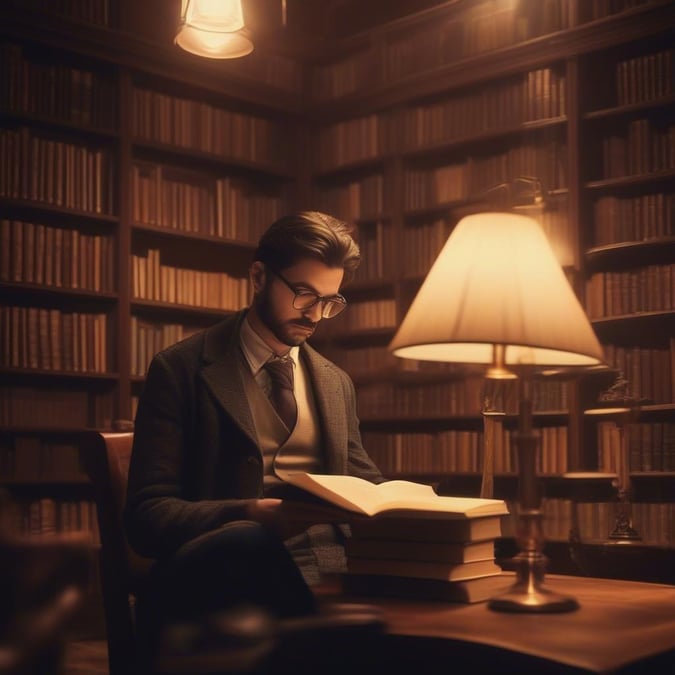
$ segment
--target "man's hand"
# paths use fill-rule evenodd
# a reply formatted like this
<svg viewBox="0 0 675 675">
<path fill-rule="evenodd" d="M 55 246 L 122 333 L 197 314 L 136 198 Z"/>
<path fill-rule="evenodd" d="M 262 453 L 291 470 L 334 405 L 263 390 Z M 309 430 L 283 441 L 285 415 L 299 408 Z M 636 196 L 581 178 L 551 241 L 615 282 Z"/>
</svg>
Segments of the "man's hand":
<svg viewBox="0 0 675 675">
<path fill-rule="evenodd" d="M 258 522 L 273 530 L 285 539 L 304 531 L 313 525 L 327 523 L 342 523 L 359 516 L 355 514 L 346 514 L 345 510 L 333 506 L 320 504 L 268 498 L 250 501 L 247 511 L 247 517 L 251 520 Z"/>
</svg>

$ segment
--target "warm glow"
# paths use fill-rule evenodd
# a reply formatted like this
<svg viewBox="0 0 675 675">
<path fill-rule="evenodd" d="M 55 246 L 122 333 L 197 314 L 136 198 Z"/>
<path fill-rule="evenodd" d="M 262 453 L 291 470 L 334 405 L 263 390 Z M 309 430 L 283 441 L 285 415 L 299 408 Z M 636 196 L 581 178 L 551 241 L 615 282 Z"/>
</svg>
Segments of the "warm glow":
<svg viewBox="0 0 675 675">
<path fill-rule="evenodd" d="M 235 32 L 244 27 L 243 15 L 240 0 L 183 0 L 182 5 L 181 16 L 184 23 L 200 30 L 222 32 Z"/>
<path fill-rule="evenodd" d="M 250 53 L 253 49 L 252 41 L 241 31 L 244 27 L 241 0 L 183 0 L 181 14 L 181 26 L 174 42 L 186 51 L 209 58 L 238 58 Z"/>
<path fill-rule="evenodd" d="M 198 30 L 185 25 L 176 37 L 176 43 L 185 50 L 198 55 L 213 58 L 237 58 L 250 53 L 254 49 L 251 40 L 239 33 L 218 33 Z"/>
<path fill-rule="evenodd" d="M 603 352 L 586 315 L 564 274 L 540 225 L 533 218 L 507 213 L 484 213 L 466 217 L 460 221 L 444 246 L 421 287 L 390 346 L 396 356 L 421 360 L 478 363 L 493 363 L 493 345 L 504 345 L 504 365 L 509 366 L 525 365 L 546 366 L 590 366 L 602 363 Z"/>
</svg>

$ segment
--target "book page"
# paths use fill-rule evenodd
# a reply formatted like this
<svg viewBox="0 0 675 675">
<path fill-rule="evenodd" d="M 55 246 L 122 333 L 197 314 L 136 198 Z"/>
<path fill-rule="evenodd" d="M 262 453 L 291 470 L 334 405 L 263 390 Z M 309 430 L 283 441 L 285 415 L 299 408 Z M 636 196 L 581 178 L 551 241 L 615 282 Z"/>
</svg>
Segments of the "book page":
<svg viewBox="0 0 675 675">
<path fill-rule="evenodd" d="M 429 485 L 402 480 L 387 481 L 377 485 L 353 476 L 297 473 L 287 477 L 287 481 L 348 510 L 373 516 L 378 513 L 399 511 L 424 512 L 424 516 L 436 515 L 442 517 L 468 517 L 504 514 L 508 513 L 505 503 L 500 500 L 442 496 L 437 495 Z"/>
</svg>

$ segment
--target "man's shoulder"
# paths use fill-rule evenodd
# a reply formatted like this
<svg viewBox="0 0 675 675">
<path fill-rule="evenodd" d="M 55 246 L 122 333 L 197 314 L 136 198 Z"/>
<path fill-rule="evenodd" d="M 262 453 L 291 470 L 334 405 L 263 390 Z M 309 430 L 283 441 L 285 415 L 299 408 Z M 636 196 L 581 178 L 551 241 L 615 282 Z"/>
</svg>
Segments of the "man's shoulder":
<svg viewBox="0 0 675 675">
<path fill-rule="evenodd" d="M 332 361 L 324 356 L 308 343 L 305 343 L 303 347 L 306 356 L 315 366 L 329 369 L 339 376 L 350 379 L 349 375 L 340 367 Z"/>
</svg>

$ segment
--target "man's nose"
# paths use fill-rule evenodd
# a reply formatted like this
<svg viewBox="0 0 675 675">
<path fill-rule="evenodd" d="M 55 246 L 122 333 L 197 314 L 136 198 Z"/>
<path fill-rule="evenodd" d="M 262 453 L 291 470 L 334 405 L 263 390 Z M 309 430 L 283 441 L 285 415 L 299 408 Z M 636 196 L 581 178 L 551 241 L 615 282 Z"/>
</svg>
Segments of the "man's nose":
<svg viewBox="0 0 675 675">
<path fill-rule="evenodd" d="M 322 319 L 323 304 L 322 300 L 316 303 L 316 304 L 309 308 L 303 314 L 314 322 L 317 323 Z"/>
</svg>

